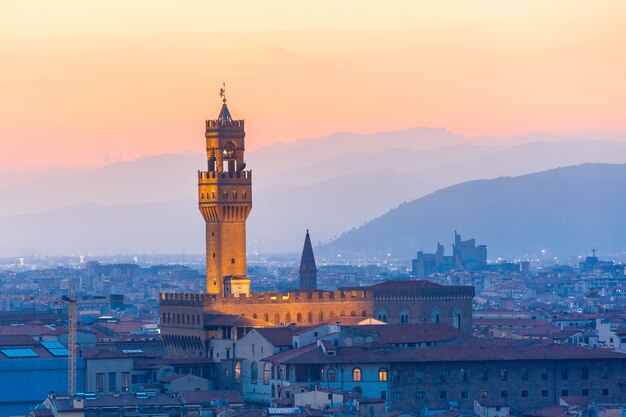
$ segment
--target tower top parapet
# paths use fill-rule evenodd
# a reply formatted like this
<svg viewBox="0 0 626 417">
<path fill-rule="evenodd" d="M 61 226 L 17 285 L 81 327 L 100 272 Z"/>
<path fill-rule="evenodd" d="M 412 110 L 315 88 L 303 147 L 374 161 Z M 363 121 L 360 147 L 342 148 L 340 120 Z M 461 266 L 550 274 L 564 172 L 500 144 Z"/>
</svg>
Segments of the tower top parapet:
<svg viewBox="0 0 626 417">
<path fill-rule="evenodd" d="M 229 131 L 244 131 L 244 120 L 234 120 L 230 112 L 226 103 L 223 103 L 221 110 L 217 119 L 211 120 L 206 121 L 206 132 Z"/>
</svg>

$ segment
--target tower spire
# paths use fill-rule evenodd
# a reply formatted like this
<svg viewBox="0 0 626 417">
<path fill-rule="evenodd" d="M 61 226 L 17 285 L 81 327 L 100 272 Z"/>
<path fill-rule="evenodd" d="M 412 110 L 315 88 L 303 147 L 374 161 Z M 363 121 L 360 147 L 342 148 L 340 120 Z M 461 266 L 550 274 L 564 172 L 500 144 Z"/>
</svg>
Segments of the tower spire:
<svg viewBox="0 0 626 417">
<path fill-rule="evenodd" d="M 317 270 L 309 232 L 307 228 L 301 260 L 299 272 L 300 282 L 300 289 L 317 289 Z"/>
<path fill-rule="evenodd" d="M 233 119 L 230 113 L 226 103 L 227 101 L 226 97 L 225 82 L 220 90 L 220 96 L 222 99 L 223 104 L 220 113 L 218 117 L 218 123 L 221 125 L 226 125 L 232 123 Z"/>
</svg>

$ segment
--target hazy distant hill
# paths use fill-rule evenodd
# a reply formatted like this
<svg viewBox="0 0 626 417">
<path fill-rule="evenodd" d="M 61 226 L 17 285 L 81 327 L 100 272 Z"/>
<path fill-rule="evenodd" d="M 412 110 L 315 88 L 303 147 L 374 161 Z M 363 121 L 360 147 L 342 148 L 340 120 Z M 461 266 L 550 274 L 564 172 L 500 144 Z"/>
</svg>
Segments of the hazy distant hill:
<svg viewBox="0 0 626 417">
<path fill-rule="evenodd" d="M 480 144 L 441 129 L 418 128 L 405 131 L 363 135 L 340 133 L 290 144 L 273 144 L 247 153 L 247 165 L 253 172 L 253 208 L 248 224 L 249 251 L 274 252 L 296 252 L 301 249 L 304 230 L 310 227 L 314 243 L 326 242 L 381 215 L 405 201 L 410 201 L 442 188 L 469 180 L 526 174 L 552 168 L 590 162 L 626 163 L 626 143 L 574 140 L 562 141 L 550 136 L 550 142 L 539 142 L 510 146 Z M 90 225 L 94 236 L 102 233 L 102 243 L 110 233 L 119 239 L 119 251 L 185 251 L 202 253 L 203 239 L 196 234 L 202 229 L 202 220 L 195 207 L 197 170 L 205 168 L 206 161 L 201 152 L 176 155 L 159 155 L 113 164 L 85 173 L 56 173 L 48 176 L 40 172 L 21 178 L 12 173 L 0 173 L 4 186 L 0 185 L 0 256 L 28 253 L 59 253 L 60 248 L 73 248 L 72 252 L 80 252 L 87 235 L 74 233 L 75 219 L 87 219 L 97 212 L 100 217 Z M 159 220 L 160 234 L 149 216 L 141 215 L 136 205 L 150 206 L 156 212 L 167 208 L 172 211 Z M 90 251 L 97 253 L 116 252 L 113 244 L 100 244 L 96 238 L 89 241 Z M 174 219 L 183 237 L 175 244 L 169 237 L 167 219 Z M 36 234 L 28 234 L 32 224 L 39 224 Z M 141 240 L 137 233 L 151 236 L 150 241 Z M 6 183 L 15 182 L 17 177 L 19 184 L 9 188 Z M 202 149 L 202 136 L 197 142 Z"/>
<path fill-rule="evenodd" d="M 122 206 L 104 206 L 93 204 L 80 204 L 30 215 L 0 217 L 0 228 L 4 236 L 0 240 L 0 252 L 3 256 L 12 255 L 36 254 L 63 255 L 146 253 L 202 253 L 204 233 L 204 229 L 198 215 L 196 201 L 192 199 L 187 200 Z"/>
<path fill-rule="evenodd" d="M 336 253 L 384 257 L 391 252 L 391 257 L 410 258 L 418 249 L 433 252 L 438 241 L 450 249 L 453 231 L 457 230 L 466 238 L 475 237 L 480 244 L 487 244 L 490 256 L 521 256 L 527 253 L 538 253 L 545 248 L 548 254 L 556 256 L 586 253 L 593 247 L 605 253 L 625 251 L 626 245 L 626 165 L 586 164 L 578 166 L 556 169 L 529 175 L 467 182 L 446 188 L 401 206 L 353 231 L 346 233 L 330 244 L 315 250 L 321 255 L 332 256 Z"/>
</svg>

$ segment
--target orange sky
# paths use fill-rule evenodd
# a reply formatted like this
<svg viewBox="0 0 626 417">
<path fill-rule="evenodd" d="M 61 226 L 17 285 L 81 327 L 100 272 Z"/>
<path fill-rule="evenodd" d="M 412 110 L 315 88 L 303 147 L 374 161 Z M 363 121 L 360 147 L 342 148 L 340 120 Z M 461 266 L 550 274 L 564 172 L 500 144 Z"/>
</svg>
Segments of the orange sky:
<svg viewBox="0 0 626 417">
<path fill-rule="evenodd" d="M 290 141 L 339 131 L 372 132 L 423 126 L 442 127 L 466 135 L 506 135 L 530 131 L 569 132 L 583 130 L 612 131 L 626 129 L 626 11 L 625 1 L 526 1 L 292 1 L 157 1 L 153 0 L 61 1 L 0 0 L 0 170 L 58 166 L 86 166 L 148 154 L 202 149 L 204 119 L 216 116 L 219 109 L 218 89 L 225 80 L 232 114 L 247 119 L 248 150 L 277 141 Z"/>
</svg>

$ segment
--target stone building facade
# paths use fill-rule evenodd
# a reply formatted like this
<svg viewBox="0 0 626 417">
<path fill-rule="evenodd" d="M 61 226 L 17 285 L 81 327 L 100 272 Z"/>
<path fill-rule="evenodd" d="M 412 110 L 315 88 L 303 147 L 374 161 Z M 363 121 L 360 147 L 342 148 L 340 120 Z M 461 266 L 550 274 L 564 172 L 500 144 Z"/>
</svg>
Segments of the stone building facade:
<svg viewBox="0 0 626 417">
<path fill-rule="evenodd" d="M 443 326 L 399 325 L 405 331 L 390 326 L 359 326 L 355 328 L 342 327 L 335 341 L 321 340 L 316 344 L 283 351 L 262 360 L 281 369 L 279 381 L 268 381 L 280 387 L 295 386 L 302 390 L 312 390 L 317 387 L 362 393 L 368 398 L 383 399 L 389 409 L 408 411 L 418 415 L 427 407 L 431 409 L 448 409 L 453 405 L 463 411 L 473 411 L 475 400 L 506 405 L 515 416 L 525 411 L 557 405 L 561 397 L 581 397 L 600 404 L 607 403 L 617 404 L 626 402 L 626 354 L 605 350 L 559 345 L 554 343 L 504 340 L 500 341 L 476 338 Z M 372 333 L 358 339 L 354 335 L 359 333 Z"/>
</svg>

